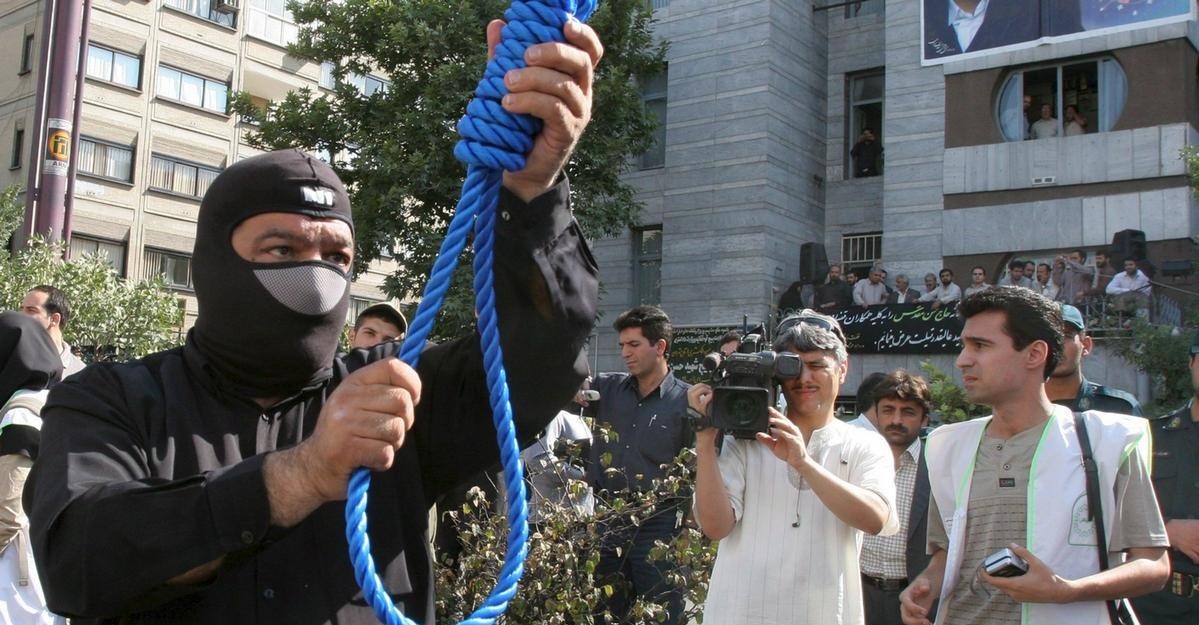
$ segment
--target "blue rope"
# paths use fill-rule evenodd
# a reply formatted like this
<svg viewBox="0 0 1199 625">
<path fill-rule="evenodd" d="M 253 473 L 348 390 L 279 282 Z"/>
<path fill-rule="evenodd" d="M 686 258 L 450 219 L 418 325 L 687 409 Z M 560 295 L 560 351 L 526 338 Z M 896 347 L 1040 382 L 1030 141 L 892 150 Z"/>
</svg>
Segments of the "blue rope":
<svg viewBox="0 0 1199 625">
<path fill-rule="evenodd" d="M 571 16 L 586 22 L 599 0 L 515 0 L 505 14 L 507 22 L 494 58 L 489 62 L 458 129 L 463 139 L 455 146 L 454 156 L 468 166 L 462 194 L 435 262 L 422 299 L 398 357 L 414 368 L 435 320 L 473 222 L 474 238 L 474 285 L 487 384 L 504 474 L 510 528 L 504 562 L 496 586 L 483 603 L 462 625 L 490 625 L 504 613 L 522 575 L 528 535 L 526 496 L 519 446 L 516 439 L 496 315 L 493 278 L 494 228 L 503 170 L 521 171 L 536 134 L 540 131 L 540 120 L 524 115 L 518 116 L 505 112 L 499 102 L 508 91 L 502 80 L 508 70 L 526 67 L 523 54 L 530 45 L 549 41 L 564 42 L 563 28 Z M 378 576 L 370 550 L 366 512 L 371 476 L 367 468 L 358 468 L 349 480 L 346 509 L 346 534 L 358 583 L 380 622 L 390 625 L 417 625 L 398 610 Z"/>
</svg>

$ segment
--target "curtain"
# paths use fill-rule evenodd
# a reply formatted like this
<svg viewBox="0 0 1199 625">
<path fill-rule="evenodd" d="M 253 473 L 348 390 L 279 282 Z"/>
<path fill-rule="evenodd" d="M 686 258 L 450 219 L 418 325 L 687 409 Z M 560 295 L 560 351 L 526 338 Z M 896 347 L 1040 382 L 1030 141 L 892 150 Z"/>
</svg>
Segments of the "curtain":
<svg viewBox="0 0 1199 625">
<path fill-rule="evenodd" d="M 1099 62 L 1099 83 L 1098 87 L 1099 101 L 1099 131 L 1104 132 L 1111 130 L 1118 120 L 1124 107 L 1127 95 L 1127 79 L 1119 65 L 1114 59 L 1104 59 Z"/>
</svg>

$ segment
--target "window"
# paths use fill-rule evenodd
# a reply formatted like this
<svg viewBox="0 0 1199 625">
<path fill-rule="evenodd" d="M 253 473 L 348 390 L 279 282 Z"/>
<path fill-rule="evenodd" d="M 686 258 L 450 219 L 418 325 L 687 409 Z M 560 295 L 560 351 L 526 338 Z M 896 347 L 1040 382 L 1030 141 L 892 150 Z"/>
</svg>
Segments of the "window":
<svg viewBox="0 0 1199 625">
<path fill-rule="evenodd" d="M 667 117 L 667 94 L 668 74 L 665 70 L 661 73 L 644 79 L 641 84 L 643 109 L 655 126 L 652 137 L 653 143 L 640 157 L 640 169 L 647 169 L 663 167 L 665 163 L 666 133 Z"/>
<path fill-rule="evenodd" d="M 133 151 L 132 147 L 118 145 L 81 136 L 79 141 L 77 159 L 77 169 L 80 174 L 86 174 L 128 183 L 132 181 L 132 161 Z"/>
<path fill-rule="evenodd" d="M 371 96 L 380 91 L 386 93 L 390 88 L 390 81 L 376 76 L 353 73 L 349 73 L 344 76 L 345 82 L 354 86 L 362 95 Z M 321 75 L 318 83 L 320 87 L 331 90 L 336 88 L 337 81 L 334 74 L 335 66 L 330 62 L 324 62 L 321 66 Z"/>
<path fill-rule="evenodd" d="M 247 34 L 282 46 L 286 46 L 295 42 L 298 36 L 298 30 L 291 12 L 287 7 L 287 0 L 247 0 Z"/>
<path fill-rule="evenodd" d="M 352 296 L 350 297 L 350 305 L 347 311 L 347 318 L 346 323 L 352 325 L 357 321 L 358 316 L 367 308 L 373 305 L 381 303 L 379 300 L 373 300 Z"/>
<path fill-rule="evenodd" d="M 330 62 L 323 62 L 321 65 L 321 74 L 319 80 L 319 86 L 326 89 L 333 89 L 335 86 L 335 78 L 333 72 L 334 68 L 334 64 Z"/>
<path fill-rule="evenodd" d="M 213 6 L 217 3 L 213 0 L 165 0 L 165 5 L 206 20 L 231 28 L 235 26 L 233 13 L 228 13 L 216 10 Z"/>
<path fill-rule="evenodd" d="M 192 290 L 192 285 L 190 267 L 190 255 L 147 248 L 144 253 L 145 278 L 162 275 L 169 288 Z"/>
<path fill-rule="evenodd" d="M 24 74 L 30 72 L 33 66 L 34 46 L 34 33 L 27 33 L 24 37 L 22 45 L 21 60 L 19 74 Z"/>
<path fill-rule="evenodd" d="M 23 143 L 25 131 L 23 127 L 18 126 L 14 129 L 12 151 L 10 161 L 10 169 L 18 169 L 22 167 L 22 160 L 24 149 Z"/>
<path fill-rule="evenodd" d="M 883 103 L 885 88 L 885 73 L 880 69 L 846 76 L 847 108 L 847 134 L 845 143 L 846 177 L 862 177 L 875 176 L 882 173 Z"/>
<path fill-rule="evenodd" d="M 68 257 L 72 259 L 81 257 L 90 254 L 98 255 L 119 275 L 124 275 L 125 265 L 125 246 L 119 243 L 96 239 L 81 235 L 73 234 L 70 241 Z"/>
<path fill-rule="evenodd" d="M 996 110 L 996 121 L 1006 142 L 1110 131 L 1119 119 L 1127 97 L 1127 79 L 1121 67 L 1114 59 L 1104 58 L 1059 65 L 1035 67 L 1013 71 L 1002 85 Z"/>
<path fill-rule="evenodd" d="M 880 260 L 882 255 L 882 233 L 867 233 L 865 234 L 842 235 L 842 263 L 843 271 L 846 275 L 851 271 L 855 271 L 863 278 L 872 265 Z"/>
<path fill-rule="evenodd" d="M 198 198 L 202 197 L 211 183 L 220 172 L 220 170 L 193 164 L 157 155 L 152 155 L 149 188 L 155 190 L 185 195 Z"/>
<path fill-rule="evenodd" d="M 634 287 L 636 294 L 636 304 L 645 304 L 658 305 L 661 299 L 662 227 L 659 225 L 633 230 L 633 247 Z"/>
<path fill-rule="evenodd" d="M 226 83 L 205 78 L 166 66 L 159 65 L 155 91 L 158 96 L 223 114 L 227 112 L 227 95 L 228 87 Z"/>
<path fill-rule="evenodd" d="M 136 89 L 140 88 L 141 59 L 136 56 L 112 50 L 93 44 L 89 44 L 86 71 L 87 76 Z"/>
<path fill-rule="evenodd" d="M 851 2 L 845 5 L 845 19 L 851 19 L 855 17 L 873 14 L 884 14 L 885 6 L 884 0 L 859 0 L 861 1 Z"/>
</svg>

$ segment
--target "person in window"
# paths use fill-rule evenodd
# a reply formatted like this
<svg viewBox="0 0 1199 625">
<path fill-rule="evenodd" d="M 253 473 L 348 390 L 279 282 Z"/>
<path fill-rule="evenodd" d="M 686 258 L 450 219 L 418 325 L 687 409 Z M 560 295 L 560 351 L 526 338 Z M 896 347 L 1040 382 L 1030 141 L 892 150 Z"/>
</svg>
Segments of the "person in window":
<svg viewBox="0 0 1199 625">
<path fill-rule="evenodd" d="M 1075 136 L 1087 133 L 1087 119 L 1079 113 L 1076 105 L 1066 105 L 1064 116 L 1065 117 L 1064 132 L 1064 136 Z"/>
<path fill-rule="evenodd" d="M 1040 110 L 1040 118 L 1032 124 L 1030 131 L 1031 139 L 1035 140 L 1055 137 L 1059 136 L 1058 123 L 1057 119 L 1052 116 L 1053 110 L 1050 104 L 1046 103 L 1041 105 Z"/>
<path fill-rule="evenodd" d="M 850 153 L 853 160 L 854 169 L 853 177 L 870 177 L 879 175 L 879 163 L 884 149 L 877 141 L 872 128 L 867 127 L 862 130 L 857 142 L 852 148 Z"/>
</svg>

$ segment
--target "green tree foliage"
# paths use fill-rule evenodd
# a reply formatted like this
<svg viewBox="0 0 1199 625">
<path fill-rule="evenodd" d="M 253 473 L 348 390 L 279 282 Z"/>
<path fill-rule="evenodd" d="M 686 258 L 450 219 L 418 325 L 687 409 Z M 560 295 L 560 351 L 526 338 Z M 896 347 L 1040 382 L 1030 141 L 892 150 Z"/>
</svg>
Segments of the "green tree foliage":
<svg viewBox="0 0 1199 625">
<path fill-rule="evenodd" d="M 964 421 L 989 414 L 990 410 L 988 407 L 970 402 L 966 396 L 965 390 L 950 376 L 928 361 L 923 361 L 920 366 L 928 381 L 932 400 L 933 411 L 940 423 L 951 423 Z"/>
<path fill-rule="evenodd" d="M 16 310 L 30 288 L 39 284 L 48 284 L 64 290 L 72 306 L 72 316 L 64 332 L 64 339 L 72 345 L 93 349 L 85 350 L 85 358 L 95 358 L 94 349 L 104 359 L 130 359 L 179 344 L 181 339 L 183 313 L 174 294 L 167 290 L 161 277 L 137 283 L 119 277 L 101 257 L 91 254 L 64 263 L 62 244 L 50 244 L 35 238 L 29 246 L 14 253 L 0 248 L 0 310 Z M 0 221 L 8 230 L 0 231 L 0 239 L 7 240 L 20 222 L 6 219 L 15 209 L 20 216 L 20 206 L 11 188 L 0 194 Z"/>
<path fill-rule="evenodd" d="M 1162 415 L 1179 407 L 1194 395 L 1188 362 L 1195 327 L 1199 326 L 1199 315 L 1193 310 L 1186 320 L 1185 329 L 1149 323 L 1138 318 L 1133 320 L 1129 340 L 1110 340 L 1117 353 L 1134 366 L 1147 374 L 1152 386 L 1152 402 L 1142 407 L 1144 415 L 1152 417 Z"/>
<path fill-rule="evenodd" d="M 451 155 L 458 137 L 454 125 L 462 115 L 486 63 L 485 26 L 509 5 L 506 0 L 310 0 L 290 3 L 301 35 L 288 52 L 303 59 L 336 61 L 336 87 L 332 91 L 301 89 L 261 111 L 244 92 L 233 97 L 232 109 L 246 119 L 260 124 L 248 141 L 263 148 L 296 147 L 350 157 L 337 159 L 333 166 L 350 188 L 355 214 L 358 271 L 382 252 L 393 251 L 400 267 L 385 286 L 391 296 L 404 299 L 420 295 L 459 195 L 464 169 Z M 590 21 L 605 43 L 605 57 L 597 72 L 593 120 L 567 169 L 572 182 L 575 215 L 591 236 L 615 235 L 638 220 L 639 207 L 630 188 L 619 180 L 630 164 L 628 157 L 649 147 L 654 123 L 643 114 L 635 79 L 664 69 L 664 46 L 653 42 L 650 30 L 651 12 L 643 0 L 606 0 Z M 474 307 L 466 274 L 470 259 L 464 259 L 451 292 L 441 332 L 452 335 L 470 323 Z M 364 96 L 348 79 L 373 73 L 389 76 L 390 88 Z"/>
<path fill-rule="evenodd" d="M 556 508 L 545 517 L 529 540 L 529 550 L 519 591 L 511 601 L 503 622 L 513 625 L 582 625 L 603 622 L 593 617 L 593 610 L 615 589 L 594 579 L 604 528 L 613 523 L 635 524 L 647 518 L 664 503 L 689 497 L 694 453 L 687 449 L 671 464 L 666 478 L 657 482 L 654 491 L 607 499 L 597 498 L 595 516 L 586 518 L 570 508 Z M 456 562 L 439 558 L 436 564 L 437 622 L 459 622 L 479 606 L 494 586 L 503 561 L 508 519 L 476 489 L 471 494 L 475 497 L 455 513 L 463 550 Z M 669 544 L 660 541 L 650 554 L 652 560 L 674 562 L 678 568 L 669 580 L 675 587 L 683 589 L 686 605 L 685 622 L 700 622 L 717 544 L 705 538 L 698 529 L 687 528 Z M 647 625 L 665 620 L 665 601 L 652 597 L 635 600 L 628 623 Z M 586 487 L 579 482 L 573 485 L 581 489 Z"/>
</svg>

